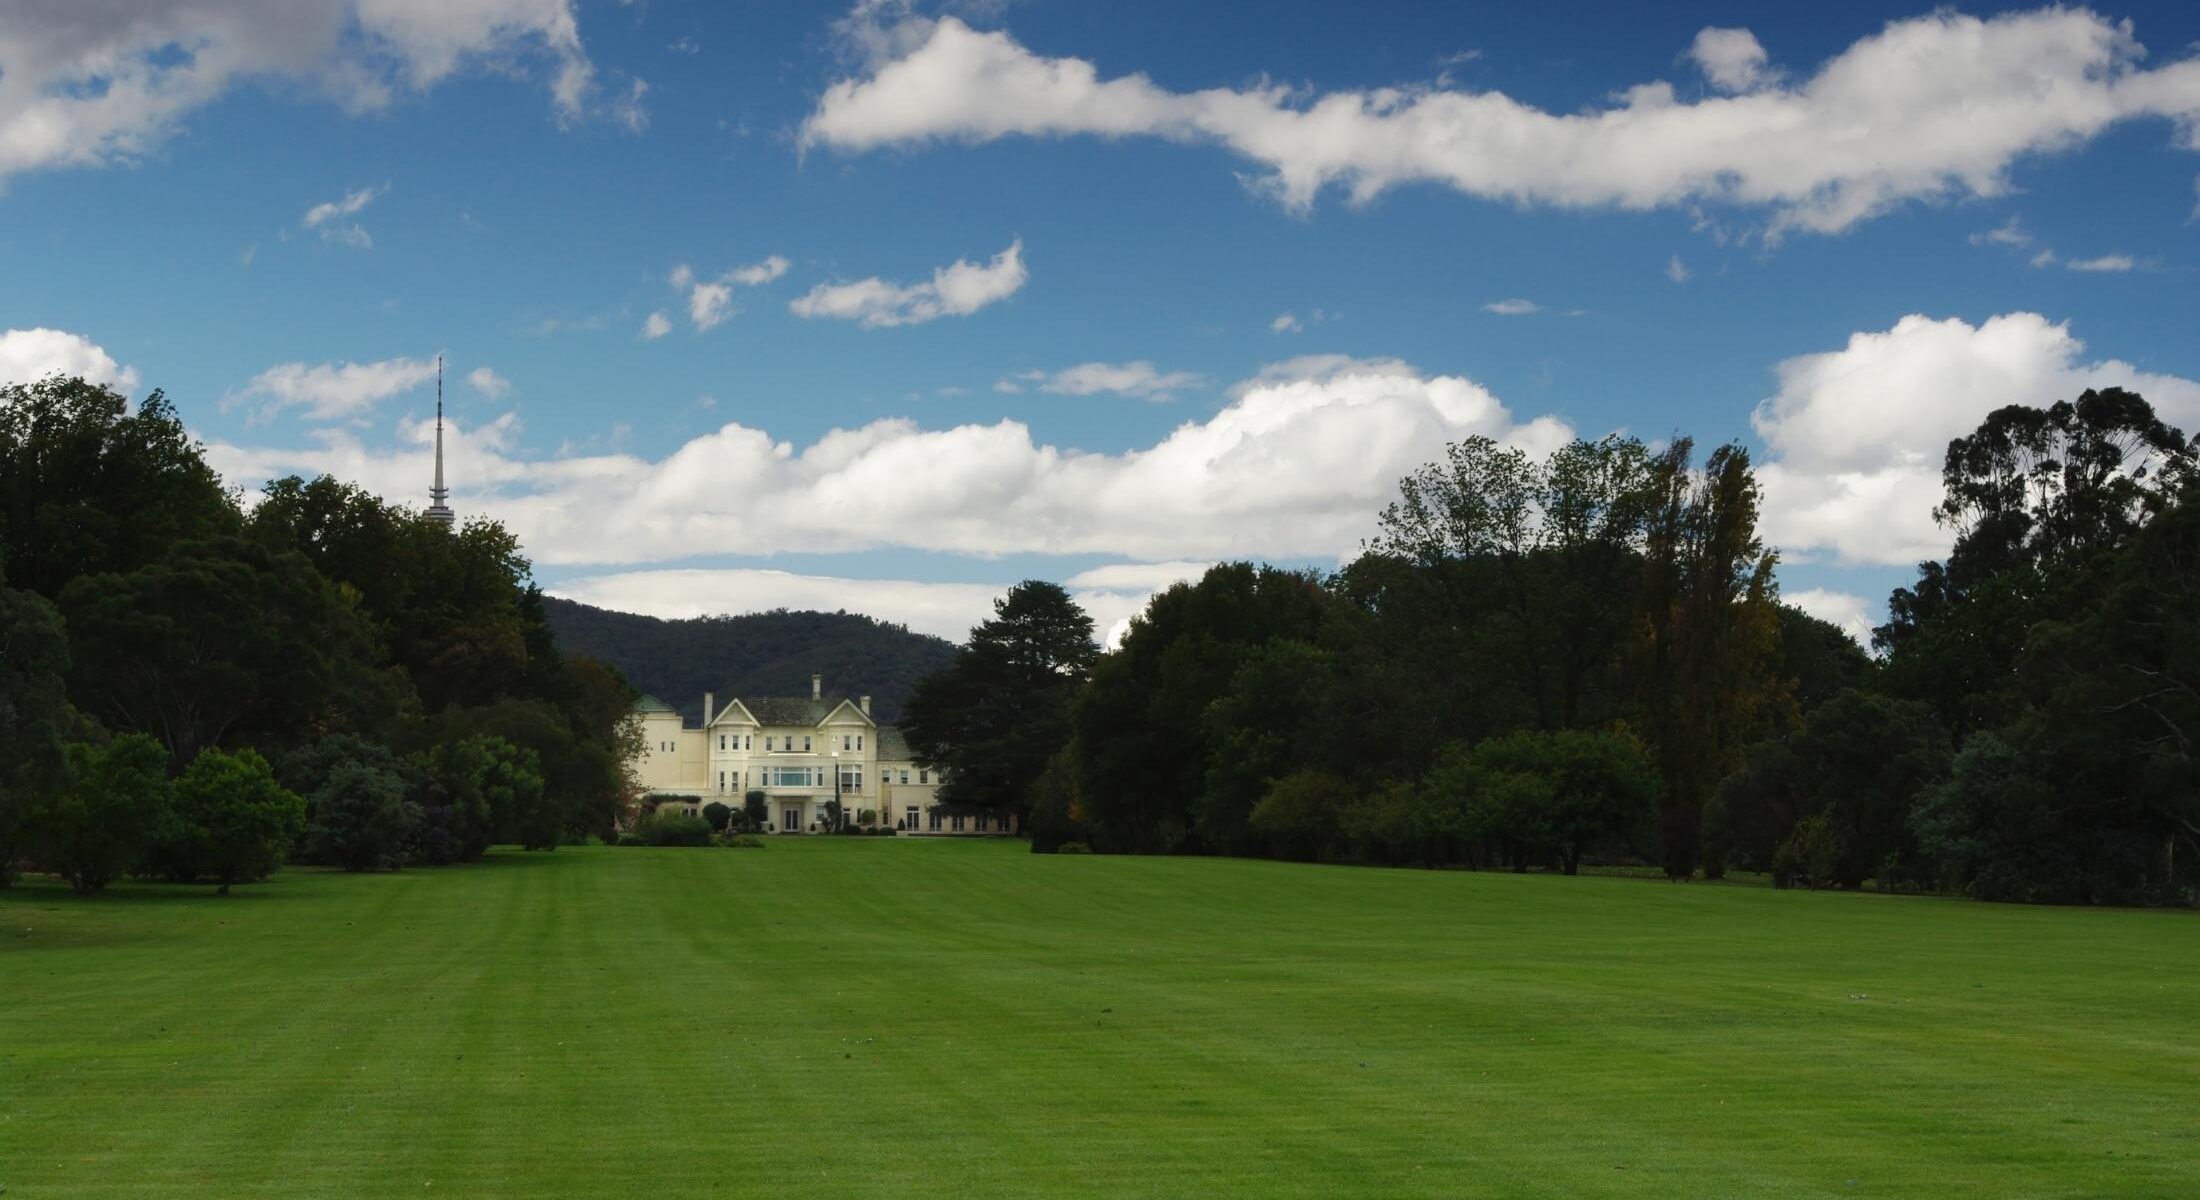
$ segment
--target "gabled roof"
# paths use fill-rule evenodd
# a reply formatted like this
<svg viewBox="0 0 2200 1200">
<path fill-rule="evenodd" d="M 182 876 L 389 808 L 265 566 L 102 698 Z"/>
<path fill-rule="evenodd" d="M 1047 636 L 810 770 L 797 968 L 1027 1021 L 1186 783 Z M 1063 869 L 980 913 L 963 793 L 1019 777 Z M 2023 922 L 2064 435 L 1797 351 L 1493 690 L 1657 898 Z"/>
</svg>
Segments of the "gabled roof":
<svg viewBox="0 0 2200 1200">
<path fill-rule="evenodd" d="M 875 721 L 847 696 L 829 694 L 819 699 L 804 697 L 748 697 L 730 696 L 719 712 L 710 716 L 708 724 L 714 727 L 736 710 L 760 726 L 796 727 L 813 728 L 821 726 L 844 709 L 859 720 L 875 726 Z"/>
<path fill-rule="evenodd" d="M 721 709 L 720 712 L 710 717 L 709 725 L 714 726 L 724 722 L 726 717 L 737 710 L 750 721 L 761 724 L 747 705 L 738 698 L 730 699 Z"/>
</svg>

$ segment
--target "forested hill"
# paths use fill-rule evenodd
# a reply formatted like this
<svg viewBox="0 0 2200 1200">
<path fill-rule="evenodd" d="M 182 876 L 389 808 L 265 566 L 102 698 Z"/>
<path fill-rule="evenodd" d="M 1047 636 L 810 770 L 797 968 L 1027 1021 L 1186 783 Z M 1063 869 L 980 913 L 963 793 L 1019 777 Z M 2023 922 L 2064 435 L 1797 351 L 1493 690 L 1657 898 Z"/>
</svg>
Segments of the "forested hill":
<svg viewBox="0 0 2200 1200">
<path fill-rule="evenodd" d="M 562 649 L 600 659 L 618 668 L 637 689 L 678 707 L 691 720 L 698 720 L 703 692 L 716 691 L 721 702 L 735 695 L 807 696 L 812 673 L 823 674 L 827 690 L 850 696 L 871 694 L 874 718 L 884 723 L 898 719 L 904 701 L 918 679 L 949 664 L 956 648 L 945 640 L 857 614 L 778 610 L 742 615 L 669 620 L 607 610 L 546 595 L 547 617 Z"/>
</svg>

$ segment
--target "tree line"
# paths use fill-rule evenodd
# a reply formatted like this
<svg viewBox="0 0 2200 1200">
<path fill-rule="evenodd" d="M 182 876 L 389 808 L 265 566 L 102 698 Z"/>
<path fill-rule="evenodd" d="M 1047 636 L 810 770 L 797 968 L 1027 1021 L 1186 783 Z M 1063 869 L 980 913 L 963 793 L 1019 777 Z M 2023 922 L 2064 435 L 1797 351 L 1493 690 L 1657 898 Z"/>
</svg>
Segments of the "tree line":
<svg viewBox="0 0 2200 1200">
<path fill-rule="evenodd" d="M 453 529 L 331 478 L 275 480 L 251 503 L 226 490 L 160 391 L 139 402 L 77 378 L 0 386 L 0 887 L 25 868 L 53 871 L 88 893 L 123 875 L 229 885 L 262 878 L 286 860 L 362 869 L 472 861 L 497 841 L 544 849 L 590 834 L 610 835 L 635 798 L 627 773 L 633 693 L 614 669 L 559 650 L 518 542 L 496 522 L 474 518 Z"/>
<path fill-rule="evenodd" d="M 1746 449 L 1615 437 L 1575 441 L 1542 458 L 1477 437 L 1406 478 L 1361 556 L 1328 574 L 1233 562 L 1155 595 L 1113 652 L 1099 653 L 1090 622 L 1061 587 L 1033 580 L 1012 591 L 945 669 L 915 690 L 903 725 L 919 755 L 946 772 L 943 803 L 1022 818 L 1038 849 L 1224 854 L 1574 872 L 1584 863 L 1653 865 L 1675 880 L 1764 871 L 1779 885 L 1926 890 L 2038 902 L 2191 904 L 2200 879 L 2200 485 L 2194 447 L 2135 394 L 2110 388 L 2042 409 L 2008 406 L 1947 449 L 1939 519 L 1956 534 L 1953 551 L 1894 594 L 1869 656 L 1840 629 L 1782 602 L 1758 525 L 1761 494 Z"/>
</svg>

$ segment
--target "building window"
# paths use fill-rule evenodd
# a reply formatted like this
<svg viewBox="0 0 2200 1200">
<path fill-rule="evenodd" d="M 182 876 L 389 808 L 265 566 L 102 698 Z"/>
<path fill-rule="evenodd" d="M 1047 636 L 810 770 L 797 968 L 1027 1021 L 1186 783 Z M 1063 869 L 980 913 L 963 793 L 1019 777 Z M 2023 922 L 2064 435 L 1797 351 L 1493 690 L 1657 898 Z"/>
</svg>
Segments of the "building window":
<svg viewBox="0 0 2200 1200">
<path fill-rule="evenodd" d="M 843 750 L 848 750 L 852 749 L 852 738 L 848 735 L 843 734 Z"/>
<path fill-rule="evenodd" d="M 864 742 L 862 734 L 857 734 L 855 741 L 855 748 L 859 751 L 864 750 Z"/>
<path fill-rule="evenodd" d="M 723 794 L 727 788 L 727 780 L 725 771 L 718 772 L 718 791 Z"/>
<path fill-rule="evenodd" d="M 951 818 L 952 832 L 960 833 L 964 831 L 965 819 L 962 815 L 956 815 Z"/>
<path fill-rule="evenodd" d="M 928 785 L 931 783 L 929 770 L 924 769 L 920 769 L 919 774 L 919 783 Z"/>
<path fill-rule="evenodd" d="M 939 832 L 942 827 L 942 815 L 936 807 L 929 811 L 929 827 L 932 832 Z"/>
<path fill-rule="evenodd" d="M 906 806 L 905 811 L 905 827 L 911 831 L 919 829 L 919 808 L 915 806 Z"/>
<path fill-rule="evenodd" d="M 718 740 L 718 749 L 724 752 L 727 748 L 727 739 L 726 735 L 720 734 Z"/>
<path fill-rule="evenodd" d="M 812 739 L 808 736 L 803 737 L 803 748 L 804 752 L 810 752 L 812 749 Z"/>
</svg>

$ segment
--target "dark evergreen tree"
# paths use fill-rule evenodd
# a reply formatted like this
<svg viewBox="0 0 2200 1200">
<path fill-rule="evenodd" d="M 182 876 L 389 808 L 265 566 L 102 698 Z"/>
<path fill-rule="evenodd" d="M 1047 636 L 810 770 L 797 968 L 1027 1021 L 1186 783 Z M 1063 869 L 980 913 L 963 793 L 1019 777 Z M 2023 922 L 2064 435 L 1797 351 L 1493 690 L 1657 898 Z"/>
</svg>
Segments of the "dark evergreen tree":
<svg viewBox="0 0 2200 1200">
<path fill-rule="evenodd" d="M 912 694 L 900 727 L 918 760 L 944 773 L 938 800 L 952 809 L 992 816 L 1012 815 L 1022 824 L 1031 815 L 1035 787 L 1047 763 L 1070 738 L 1069 708 L 1098 654 L 1091 619 L 1058 584 L 1026 580 L 995 603 L 995 616 L 977 626 L 950 666 L 922 680 Z"/>
</svg>

